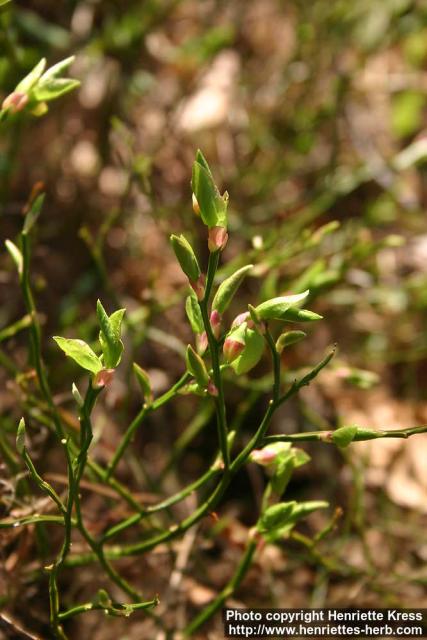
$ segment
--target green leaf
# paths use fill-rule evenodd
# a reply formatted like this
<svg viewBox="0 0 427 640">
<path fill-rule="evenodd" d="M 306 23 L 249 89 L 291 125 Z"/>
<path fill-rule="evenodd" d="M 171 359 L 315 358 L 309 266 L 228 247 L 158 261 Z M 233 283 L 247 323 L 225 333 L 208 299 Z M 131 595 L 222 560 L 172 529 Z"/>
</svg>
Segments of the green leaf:
<svg viewBox="0 0 427 640">
<path fill-rule="evenodd" d="M 195 352 L 191 345 L 188 345 L 186 353 L 186 362 L 188 371 L 193 375 L 196 381 L 200 388 L 205 389 L 209 382 L 209 376 L 204 362 L 200 356 Z"/>
<path fill-rule="evenodd" d="M 192 330 L 195 334 L 200 334 L 204 332 L 204 327 L 203 320 L 196 294 L 192 289 L 190 295 L 187 297 L 185 305 L 186 314 L 190 323 Z"/>
<path fill-rule="evenodd" d="M 70 339 L 57 336 L 52 337 L 58 345 L 68 357 L 72 358 L 78 365 L 96 375 L 103 367 L 102 362 L 87 343 L 79 339 Z"/>
<path fill-rule="evenodd" d="M 280 335 L 276 343 L 276 349 L 280 354 L 286 347 L 290 346 L 299 342 L 305 338 L 307 334 L 304 331 L 289 331 L 284 333 Z"/>
<path fill-rule="evenodd" d="M 76 56 L 71 56 L 64 59 L 53 65 L 47 70 L 45 72 L 40 79 L 40 83 L 48 81 L 55 78 L 59 78 L 62 73 L 68 69 L 70 65 L 74 62 Z"/>
<path fill-rule="evenodd" d="M 15 91 L 20 93 L 24 93 L 28 94 L 31 90 L 36 84 L 39 80 L 45 69 L 46 65 L 46 59 L 42 58 L 39 62 L 23 80 L 16 86 Z"/>
<path fill-rule="evenodd" d="M 10 240 L 6 240 L 5 243 L 6 248 L 13 260 L 16 266 L 19 275 L 21 278 L 23 271 L 23 257 L 21 252 L 19 248 Z"/>
<path fill-rule="evenodd" d="M 44 202 L 45 194 L 43 193 L 38 195 L 32 203 L 30 209 L 26 215 L 24 224 L 23 229 L 23 234 L 27 234 L 31 231 L 39 216 Z"/>
<path fill-rule="evenodd" d="M 152 403 L 153 396 L 150 379 L 148 373 L 136 363 L 133 363 L 133 370 L 136 378 L 141 389 L 144 400 L 148 403 Z"/>
<path fill-rule="evenodd" d="M 327 502 L 321 501 L 310 501 L 298 503 L 292 500 L 291 502 L 281 503 L 268 507 L 261 517 L 257 525 L 258 531 L 263 534 L 268 542 L 274 542 L 281 539 L 289 534 L 297 521 L 305 517 L 316 510 L 326 508 L 329 506 Z"/>
<path fill-rule="evenodd" d="M 178 236 L 174 235 L 171 235 L 170 240 L 174 251 L 182 270 L 191 282 L 196 282 L 201 274 L 200 268 L 193 249 L 190 244 L 183 235 Z"/>
<path fill-rule="evenodd" d="M 321 319 L 323 317 L 308 310 L 298 308 L 298 305 L 308 297 L 309 293 L 308 290 L 303 293 L 289 296 L 283 296 L 271 299 L 264 302 L 257 306 L 255 310 L 259 317 L 263 320 L 278 320 L 294 322 L 307 322 Z"/>
<path fill-rule="evenodd" d="M 254 329 L 246 328 L 245 337 L 245 346 L 242 353 L 230 364 L 237 375 L 241 375 L 246 373 L 256 366 L 256 365 L 260 360 L 263 354 L 265 346 L 264 338 Z M 234 333 L 230 334 L 234 339 Z"/>
<path fill-rule="evenodd" d="M 217 226 L 223 227 L 227 227 L 227 210 L 228 198 L 227 194 L 221 196 L 218 189 L 215 184 L 210 170 L 208 164 L 200 150 L 196 153 L 196 159 L 193 165 L 192 178 L 192 189 L 199 205 L 201 217 L 204 223 L 210 228 Z"/>
<path fill-rule="evenodd" d="M 12 0 L 0 0 L 0 13 L 10 8 L 10 7 Z"/>
<path fill-rule="evenodd" d="M 332 440 L 335 444 L 341 448 L 347 447 L 354 439 L 356 435 L 357 431 L 357 426 L 344 426 L 335 430 L 332 434 Z"/>
<path fill-rule="evenodd" d="M 238 270 L 232 275 L 222 282 L 216 293 L 212 303 L 212 309 L 216 309 L 221 315 L 225 312 L 238 289 L 247 274 L 253 267 L 253 265 L 246 265 Z"/>
<path fill-rule="evenodd" d="M 75 383 L 73 383 L 72 386 L 72 394 L 75 401 L 77 405 L 80 409 L 84 406 L 84 401 Z"/>
<path fill-rule="evenodd" d="M 291 501 L 289 502 L 284 502 L 273 505 L 267 508 L 262 515 L 257 526 L 259 533 L 268 532 L 280 528 L 287 524 L 296 505 L 296 501 Z"/>
<path fill-rule="evenodd" d="M 97 300 L 97 315 L 100 326 L 100 333 L 99 337 L 104 359 L 104 364 L 106 368 L 116 368 L 120 362 L 124 347 L 121 338 L 121 323 L 126 309 L 122 309 L 115 311 L 109 318 L 100 300 Z"/>
<path fill-rule="evenodd" d="M 32 94 L 35 99 L 40 102 L 47 102 L 58 98 L 63 95 L 72 91 L 76 88 L 80 86 L 80 82 L 74 79 L 58 78 L 53 78 L 45 82 L 41 82 L 33 89 Z"/>
<path fill-rule="evenodd" d="M 21 419 L 18 426 L 16 440 L 16 449 L 21 456 L 24 452 L 25 448 L 25 444 L 26 430 L 24 418 L 21 418 Z"/>
</svg>

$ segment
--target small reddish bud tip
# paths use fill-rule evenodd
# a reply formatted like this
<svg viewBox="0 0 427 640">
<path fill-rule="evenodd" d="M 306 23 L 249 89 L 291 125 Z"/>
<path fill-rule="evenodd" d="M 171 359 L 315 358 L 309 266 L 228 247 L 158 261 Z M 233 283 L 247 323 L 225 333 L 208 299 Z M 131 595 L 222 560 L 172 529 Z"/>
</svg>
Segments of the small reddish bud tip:
<svg viewBox="0 0 427 640">
<path fill-rule="evenodd" d="M 208 248 L 211 253 L 215 252 L 219 250 L 222 251 L 225 247 L 227 243 L 228 239 L 228 235 L 227 230 L 223 227 L 216 226 L 209 229 L 208 240 Z"/>
<path fill-rule="evenodd" d="M 198 216 L 200 216 L 200 207 L 196 197 L 194 193 L 192 195 L 192 204 L 194 213 Z"/>
<path fill-rule="evenodd" d="M 266 448 L 253 450 L 250 457 L 251 461 L 263 466 L 267 466 L 271 464 L 275 460 L 277 453 L 274 449 L 269 449 L 267 446 Z"/>
<path fill-rule="evenodd" d="M 212 330 L 214 336 L 217 340 L 220 338 L 221 332 L 221 317 L 220 313 L 216 310 L 213 310 L 210 316 L 210 322 Z"/>
<path fill-rule="evenodd" d="M 197 351 L 199 355 L 203 355 L 206 351 L 208 346 L 208 341 L 206 332 L 202 332 L 204 333 L 198 334 L 196 336 L 196 345 Z"/>
<path fill-rule="evenodd" d="M 210 395 L 214 397 L 217 397 L 218 395 L 218 390 L 217 388 L 211 380 L 208 384 L 207 390 Z"/>
<path fill-rule="evenodd" d="M 249 315 L 249 312 L 244 312 L 240 314 L 233 320 L 231 327 L 234 328 L 238 327 L 239 326 L 244 322 L 246 322 Z"/>
<path fill-rule="evenodd" d="M 112 380 L 114 376 L 115 370 L 113 369 L 103 369 L 96 374 L 94 379 L 93 386 L 96 388 L 101 388 L 107 386 Z"/>
<path fill-rule="evenodd" d="M 196 281 L 189 281 L 190 285 L 193 289 L 196 295 L 198 300 L 201 301 L 204 299 L 205 293 L 205 277 L 202 273 Z"/>
<path fill-rule="evenodd" d="M 24 109 L 28 102 L 28 95 L 24 93 L 17 92 L 13 92 L 7 96 L 4 100 L 2 104 L 2 109 L 10 109 L 11 112 L 14 113 L 21 111 Z"/>
<path fill-rule="evenodd" d="M 217 513 L 215 512 L 210 512 L 210 516 L 215 523 L 218 522 L 219 522 L 219 517 Z"/>
<path fill-rule="evenodd" d="M 223 352 L 226 359 L 229 363 L 233 362 L 242 352 L 245 346 L 244 344 L 228 336 L 225 341 L 223 347 Z"/>
</svg>

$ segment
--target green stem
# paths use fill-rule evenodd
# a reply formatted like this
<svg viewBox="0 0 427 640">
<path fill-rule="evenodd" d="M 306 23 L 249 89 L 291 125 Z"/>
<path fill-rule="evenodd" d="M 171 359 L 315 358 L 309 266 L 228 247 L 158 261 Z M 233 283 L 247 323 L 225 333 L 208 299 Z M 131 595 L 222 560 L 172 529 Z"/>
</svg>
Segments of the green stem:
<svg viewBox="0 0 427 640">
<path fill-rule="evenodd" d="M 104 604 L 99 603 L 99 604 L 90 602 L 73 607 L 66 611 L 60 613 L 58 617 L 62 620 L 68 619 L 75 616 L 88 611 L 99 610 L 103 610 L 108 615 L 118 617 L 124 616 L 127 617 L 135 611 L 142 610 L 154 607 L 158 604 L 158 599 L 156 598 L 150 601 L 128 604 L 114 604 L 107 606 Z"/>
<path fill-rule="evenodd" d="M 180 491 L 155 505 L 149 506 L 143 512 L 137 513 L 107 530 L 103 536 L 103 541 L 107 540 L 111 538 L 127 528 L 141 521 L 143 518 L 168 508 L 181 501 L 215 477 L 221 469 L 212 467 L 208 471 L 195 481 Z"/>
<path fill-rule="evenodd" d="M 397 438 L 406 439 L 413 435 L 427 433 L 427 425 L 413 427 L 405 429 L 393 430 L 385 430 L 365 429 L 361 428 L 356 433 L 352 441 L 353 442 L 384 438 Z M 277 442 L 300 442 L 319 441 L 331 444 L 334 444 L 332 437 L 334 430 L 307 432 L 287 435 L 283 434 L 268 436 L 263 439 L 263 444 L 269 444 Z"/>
<path fill-rule="evenodd" d="M 150 405 L 145 404 L 129 426 L 122 438 L 113 457 L 108 466 L 103 476 L 104 481 L 108 481 L 113 473 L 118 464 L 134 436 L 136 431 L 148 414 L 158 409 L 171 399 L 176 396 L 177 392 L 185 385 L 189 378 L 189 374 L 186 372 L 178 381 L 175 385 Z"/>
<path fill-rule="evenodd" d="M 214 399 L 217 416 L 217 427 L 219 444 L 223 459 L 225 469 L 228 469 L 230 462 L 230 456 L 228 448 L 227 437 L 228 433 L 225 402 L 222 377 L 220 367 L 219 350 L 219 346 L 218 342 L 213 334 L 208 313 L 208 307 L 210 295 L 219 260 L 220 252 L 218 251 L 214 253 L 210 253 L 206 280 L 205 295 L 203 299 L 199 304 L 208 341 L 212 364 L 212 368 L 213 380 L 218 393 Z"/>
</svg>

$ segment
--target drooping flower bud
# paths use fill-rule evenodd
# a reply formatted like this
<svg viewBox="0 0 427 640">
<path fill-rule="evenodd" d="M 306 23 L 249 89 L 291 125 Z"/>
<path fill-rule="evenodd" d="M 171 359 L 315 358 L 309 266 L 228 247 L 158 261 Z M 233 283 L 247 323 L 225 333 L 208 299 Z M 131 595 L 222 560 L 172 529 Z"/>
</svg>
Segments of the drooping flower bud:
<svg viewBox="0 0 427 640">
<path fill-rule="evenodd" d="M 236 317 L 233 321 L 231 327 L 231 328 L 235 328 L 239 326 L 243 323 L 247 321 L 249 314 L 249 312 L 244 312 L 236 316 Z"/>
<path fill-rule="evenodd" d="M 277 449 L 267 446 L 262 449 L 257 449 L 253 450 L 250 456 L 251 461 L 258 464 L 262 466 L 268 466 L 274 462 L 278 454 Z"/>
<path fill-rule="evenodd" d="M 190 244 L 183 235 L 178 236 L 174 235 L 171 235 L 170 239 L 173 249 L 183 271 L 190 281 L 191 282 L 197 281 L 201 273 L 201 271 L 195 254 Z"/>
<path fill-rule="evenodd" d="M 192 195 L 192 204 L 194 213 L 199 217 L 200 217 L 200 207 L 198 203 L 197 199 L 194 193 Z"/>
<path fill-rule="evenodd" d="M 208 247 L 210 252 L 213 253 L 217 251 L 222 251 L 225 247 L 227 243 L 228 239 L 228 234 L 226 228 L 218 226 L 216 226 L 209 229 L 208 236 Z"/>
<path fill-rule="evenodd" d="M 97 373 L 94 378 L 93 383 L 94 388 L 102 388 L 108 385 L 112 380 L 114 376 L 115 369 L 103 369 Z"/>
<path fill-rule="evenodd" d="M 214 383 L 213 383 L 211 379 L 208 384 L 207 389 L 208 392 L 211 396 L 216 397 L 218 396 L 218 390 Z"/>
<path fill-rule="evenodd" d="M 231 364 L 242 353 L 245 347 L 246 342 L 245 337 L 247 327 L 245 323 L 244 323 L 235 330 L 230 333 L 224 341 L 223 350 L 224 355 L 227 361 Z"/>
<path fill-rule="evenodd" d="M 203 300 L 205 295 L 205 277 L 202 273 L 197 279 L 196 281 L 189 281 L 190 286 L 191 286 L 195 293 L 199 301 Z"/>
<path fill-rule="evenodd" d="M 217 340 L 220 338 L 221 332 L 221 317 L 220 313 L 216 310 L 212 310 L 210 317 L 210 322 L 212 330 L 214 336 Z"/>
<path fill-rule="evenodd" d="M 28 95 L 25 93 L 14 91 L 5 98 L 2 104 L 2 109 L 9 109 L 12 113 L 16 113 L 22 111 L 28 103 Z"/>
</svg>

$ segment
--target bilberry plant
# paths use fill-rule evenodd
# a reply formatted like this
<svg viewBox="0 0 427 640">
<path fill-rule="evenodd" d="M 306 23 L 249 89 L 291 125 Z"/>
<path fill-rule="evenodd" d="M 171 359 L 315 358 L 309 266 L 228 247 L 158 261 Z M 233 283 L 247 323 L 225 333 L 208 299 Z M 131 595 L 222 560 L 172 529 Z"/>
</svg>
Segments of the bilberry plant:
<svg viewBox="0 0 427 640">
<path fill-rule="evenodd" d="M 128 616 L 139 609 L 155 616 L 155 608 L 162 596 L 147 592 L 150 585 L 131 585 L 117 569 L 114 560 L 129 556 L 138 556 L 179 537 L 217 508 L 237 474 L 249 462 L 264 468 L 268 478 L 259 510 L 234 575 L 217 596 L 182 632 L 188 638 L 217 611 L 239 586 L 260 547 L 281 542 L 288 537 L 299 521 L 314 511 L 329 507 L 325 501 L 297 502 L 284 496 L 294 470 L 309 461 L 309 456 L 295 446 L 300 442 L 317 441 L 345 447 L 356 441 L 388 437 L 406 438 L 413 434 L 427 431 L 425 427 L 394 431 L 381 431 L 346 425 L 335 430 L 269 435 L 268 431 L 275 412 L 305 386 L 310 384 L 334 356 L 334 348 L 290 384 L 283 381 L 282 354 L 294 344 L 306 338 L 306 332 L 291 325 L 310 325 L 321 320 L 321 316 L 305 307 L 310 292 L 279 296 L 248 305 L 233 319 L 228 316 L 230 304 L 243 281 L 253 268 L 251 264 L 241 267 L 218 284 L 218 266 L 228 240 L 227 193 L 221 195 L 203 153 L 197 151 L 192 174 L 193 210 L 207 230 L 208 262 L 205 270 L 189 241 L 182 235 L 172 235 L 170 242 L 189 286 L 185 309 L 194 337 L 186 349 L 182 375 L 169 390 L 156 397 L 148 373 L 136 362 L 133 370 L 143 398 L 141 409 L 123 433 L 121 440 L 107 464 L 101 465 L 95 460 L 93 448 L 93 411 L 120 364 L 123 352 L 122 330 L 126 322 L 125 309 L 107 310 L 99 299 L 95 305 L 99 331 L 97 343 L 91 345 L 80 339 L 54 336 L 55 344 L 87 374 L 87 384 L 84 392 L 73 382 L 72 391 L 79 422 L 78 435 L 68 430 L 54 399 L 42 353 L 41 326 L 32 287 L 30 268 L 32 234 L 43 205 L 43 194 L 33 198 L 28 207 L 23 228 L 16 242 L 7 241 L 6 246 L 16 266 L 27 314 L 19 327 L 29 330 L 30 358 L 36 372 L 39 394 L 45 408 L 46 421 L 56 435 L 66 468 L 68 481 L 66 495 L 60 495 L 41 475 L 34 464 L 24 418 L 18 423 L 16 449 L 32 481 L 54 504 L 55 514 L 32 514 L 19 519 L 7 518 L 0 521 L 0 528 L 17 527 L 40 523 L 61 525 L 63 532 L 62 545 L 45 569 L 49 576 L 50 625 L 55 638 L 66 639 L 66 620 L 89 611 L 99 610 L 110 616 Z M 116 476 L 117 467 L 141 425 L 149 415 L 183 394 L 194 394 L 211 402 L 216 415 L 218 447 L 209 466 L 201 476 L 175 494 L 153 505 L 143 506 Z M 241 446 L 228 422 L 225 382 L 231 376 L 244 376 L 258 365 L 267 351 L 272 365 L 272 383 L 264 414 L 247 441 Z M 71 58 L 46 71 L 43 60 L 4 102 L 0 117 L 5 119 L 22 111 L 41 112 L 49 100 L 73 88 L 76 82 L 60 78 Z M 81 484 L 86 472 L 116 493 L 134 512 L 95 536 L 86 525 L 81 494 Z M 64 567 L 77 567 L 97 561 L 107 577 L 123 594 L 123 600 L 117 602 L 108 592 L 108 583 L 88 601 L 64 608 L 59 587 L 59 576 Z M 187 518 L 170 526 L 154 526 L 151 517 L 160 514 L 199 489 L 204 490 L 197 507 Z M 80 554 L 72 551 L 73 531 L 80 533 L 88 550 Z M 133 543 L 117 543 L 120 534 L 133 527 L 136 531 Z M 147 526 L 142 539 L 136 526 L 145 519 Z"/>
</svg>

